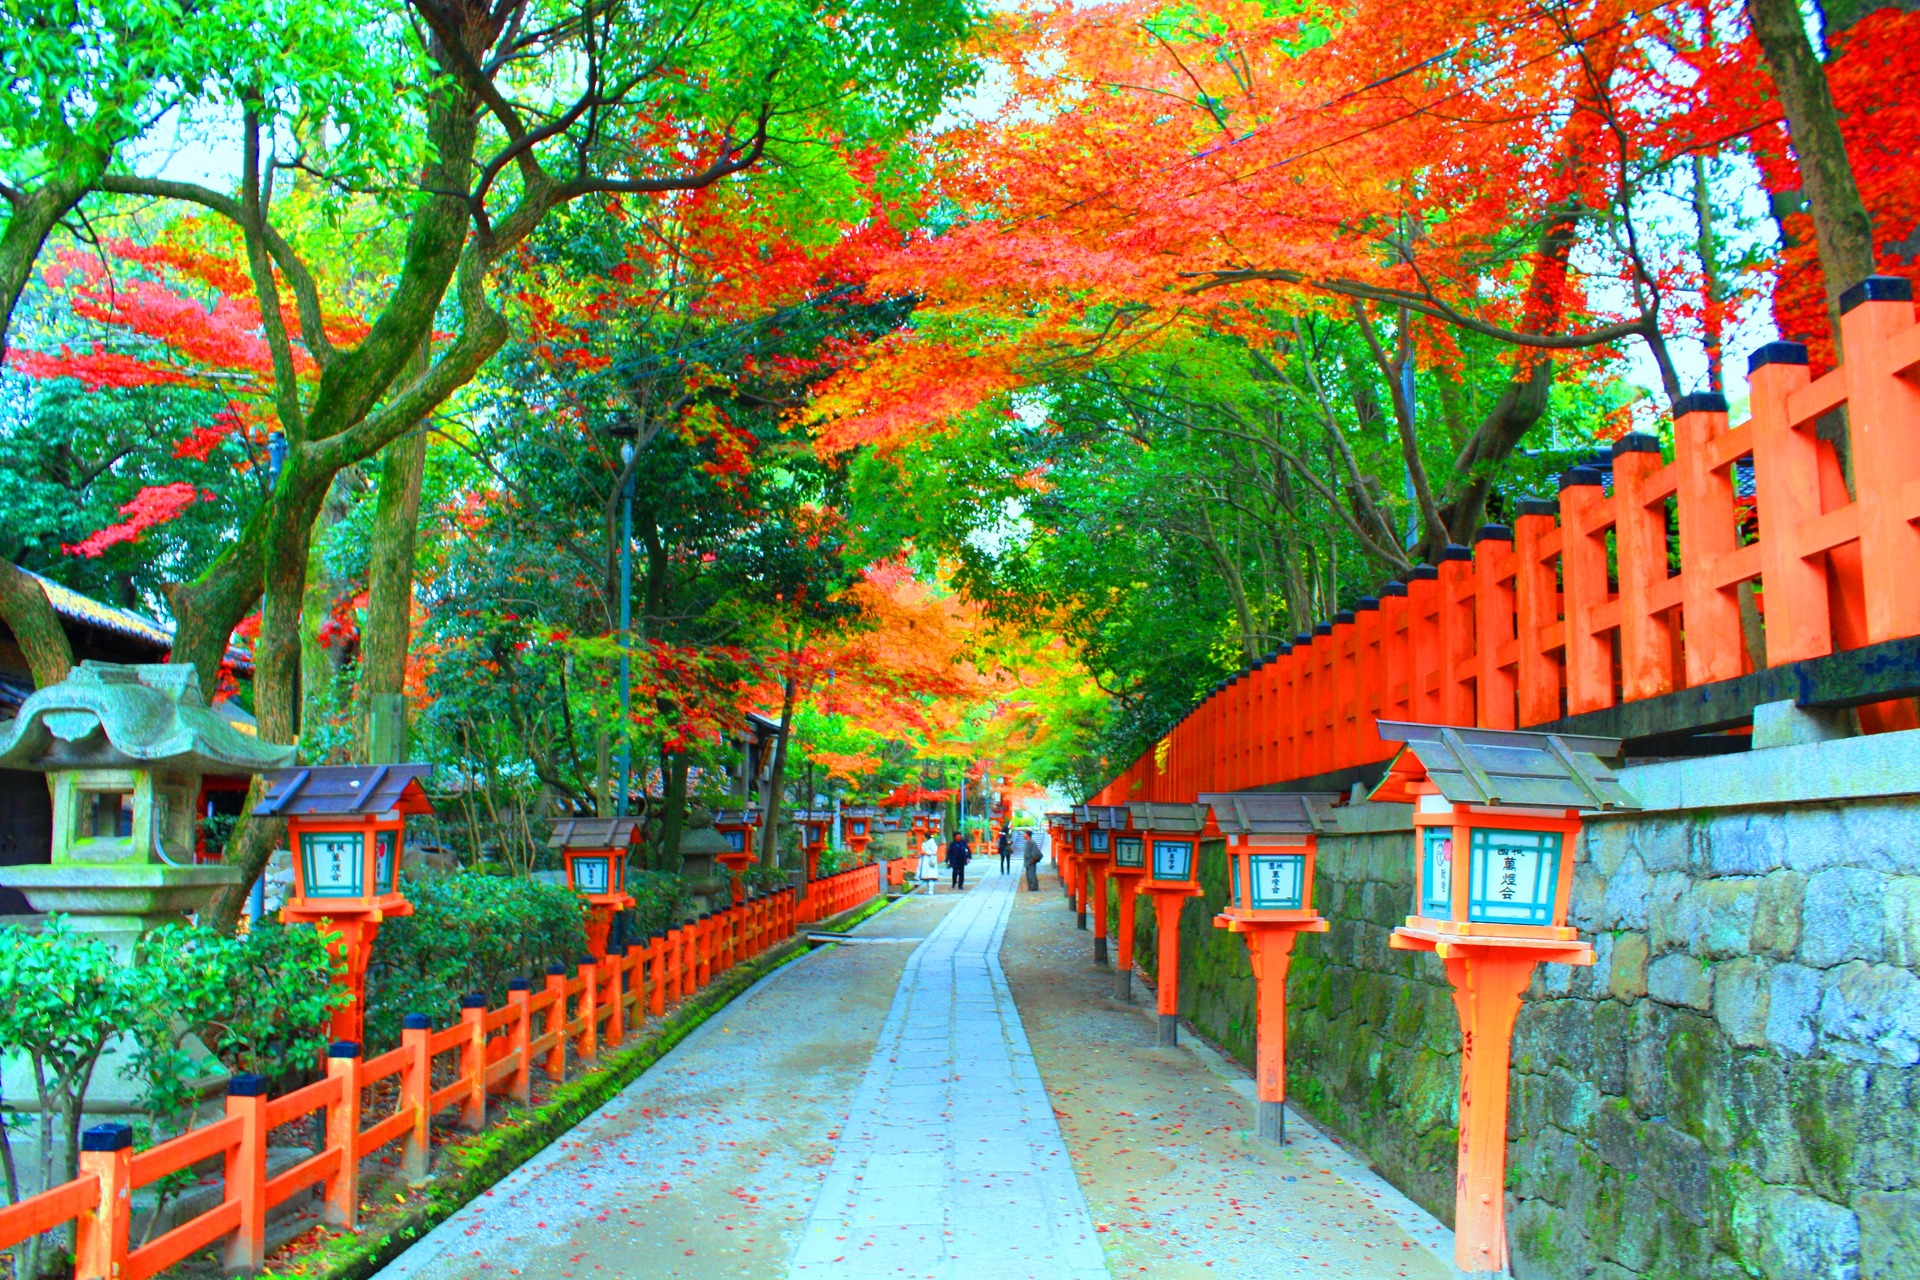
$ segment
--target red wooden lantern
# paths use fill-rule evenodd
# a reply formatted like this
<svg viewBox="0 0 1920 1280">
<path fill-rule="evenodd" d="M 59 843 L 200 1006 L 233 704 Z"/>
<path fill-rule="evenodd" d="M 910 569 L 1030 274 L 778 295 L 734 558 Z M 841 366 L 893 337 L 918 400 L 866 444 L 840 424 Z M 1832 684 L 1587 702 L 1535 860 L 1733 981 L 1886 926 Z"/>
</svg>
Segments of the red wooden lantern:
<svg viewBox="0 0 1920 1280">
<path fill-rule="evenodd" d="M 1200 795 L 1227 842 L 1229 901 L 1213 923 L 1244 937 L 1257 987 L 1256 1051 L 1257 1137 L 1278 1143 L 1284 1142 L 1286 978 L 1295 937 L 1302 932 L 1326 932 L 1330 925 L 1315 911 L 1313 892 L 1318 833 L 1332 825 L 1329 811 L 1338 798 L 1335 794 L 1244 792 Z"/>
<path fill-rule="evenodd" d="M 1113 865 L 1115 834 L 1128 826 L 1128 813 L 1124 806 L 1088 805 L 1079 807 L 1085 833 L 1086 851 L 1080 861 L 1084 895 L 1093 903 L 1094 935 L 1094 962 L 1105 966 L 1109 961 L 1107 880 Z"/>
<path fill-rule="evenodd" d="M 638 837 L 640 818 L 566 818 L 556 824 L 549 846 L 563 854 L 569 887 L 586 900 L 589 908 L 586 928 L 589 953 L 599 960 L 605 958 L 607 939 L 614 913 L 635 905 L 635 899 L 624 890 L 628 851 Z"/>
<path fill-rule="evenodd" d="M 268 774 L 268 791 L 253 814 L 286 819 L 295 879 L 294 894 L 280 913 L 285 922 L 312 922 L 336 936 L 328 947 L 346 969 L 339 980 L 350 993 L 352 1002 L 334 1012 L 330 1030 L 335 1041 L 364 1041 L 364 978 L 372 946 L 382 920 L 413 914 L 399 887 L 406 815 L 434 812 L 420 783 L 431 773 L 430 765 L 316 766 Z"/>
<path fill-rule="evenodd" d="M 1415 913 L 1390 938 L 1393 949 L 1434 952 L 1443 961 L 1462 1023 L 1463 1044 L 1456 1193 L 1456 1266 L 1470 1275 L 1504 1275 L 1509 1265 L 1504 1219 L 1504 1177 L 1512 1028 L 1537 963 L 1592 964 L 1593 951 L 1566 922 L 1582 812 L 1638 808 L 1599 757 L 1618 754 L 1619 740 L 1379 721 L 1380 737 L 1405 744 L 1371 798 L 1414 804 Z"/>
<path fill-rule="evenodd" d="M 793 820 L 801 828 L 803 852 L 806 866 L 806 879 L 809 883 L 817 878 L 818 864 L 821 854 L 825 851 L 834 819 L 832 811 L 799 810 L 794 813 Z"/>
<path fill-rule="evenodd" d="M 1147 874 L 1145 834 L 1131 829 L 1130 825 L 1111 834 L 1113 854 L 1108 872 L 1115 882 L 1117 905 L 1116 934 L 1116 999 L 1131 1002 L 1137 894 Z"/>
<path fill-rule="evenodd" d="M 761 818 L 758 809 L 748 808 L 738 810 L 721 810 L 714 814 L 713 827 L 728 843 L 729 851 L 716 855 L 716 859 L 731 872 L 734 902 L 744 901 L 744 874 L 756 859 L 754 836 Z"/>
<path fill-rule="evenodd" d="M 842 809 L 842 839 L 857 861 L 864 861 L 867 850 L 875 835 L 879 816 L 878 809 L 862 807 Z"/>
<path fill-rule="evenodd" d="M 1178 976 L 1180 914 L 1186 898 L 1200 895 L 1198 868 L 1201 844 L 1210 826 L 1210 811 L 1201 804 L 1136 802 L 1129 805 L 1133 828 L 1142 835 L 1146 875 L 1140 887 L 1154 896 L 1158 947 L 1157 1002 L 1159 1017 L 1158 1044 L 1165 1046 L 1177 1045 L 1179 1013 Z"/>
</svg>

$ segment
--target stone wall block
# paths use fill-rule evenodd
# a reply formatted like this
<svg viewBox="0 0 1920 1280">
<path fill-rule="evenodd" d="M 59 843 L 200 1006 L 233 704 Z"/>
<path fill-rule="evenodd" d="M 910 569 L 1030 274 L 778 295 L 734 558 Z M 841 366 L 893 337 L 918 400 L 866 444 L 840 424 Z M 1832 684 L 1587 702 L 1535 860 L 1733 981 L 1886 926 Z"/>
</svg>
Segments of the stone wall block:
<svg viewBox="0 0 1920 1280">
<path fill-rule="evenodd" d="M 1783 959 L 1790 959 L 1798 947 L 1801 935 L 1801 918 L 1807 882 L 1806 876 L 1798 871 L 1780 870 L 1765 876 L 1760 882 L 1756 897 L 1751 943 L 1753 950 Z"/>
<path fill-rule="evenodd" d="M 1855 864 L 1864 850 L 1849 847 L 1849 831 L 1840 809 L 1826 806 L 1810 807 L 1791 811 L 1790 820 L 1782 821 L 1787 815 L 1774 811 L 1756 815 L 1768 821 L 1785 836 L 1787 867 L 1810 874 L 1830 867 Z"/>
<path fill-rule="evenodd" d="M 1920 874 L 1920 806 L 1898 800 L 1876 799 L 1839 806 L 1835 811 L 1841 831 L 1833 863 L 1866 867 L 1901 875 Z"/>
<path fill-rule="evenodd" d="M 1860 1224 L 1853 1211 L 1833 1202 L 1790 1189 L 1760 1186 L 1736 1205 L 1733 1226 L 1738 1256 L 1751 1273 L 1772 1280 L 1854 1280 L 1859 1276 Z"/>
<path fill-rule="evenodd" d="M 1599 1091 L 1591 1080 L 1578 1076 L 1562 1067 L 1554 1067 L 1545 1078 L 1545 1119 L 1555 1128 L 1570 1134 L 1584 1136 L 1590 1133 L 1600 1101 Z"/>
<path fill-rule="evenodd" d="M 1877 961 L 1884 953 L 1884 903 L 1885 877 L 1876 872 L 1853 867 L 1838 867 L 1820 871 L 1809 876 L 1801 917 L 1802 928 L 1797 957 L 1805 965 L 1824 969 L 1851 960 Z"/>
<path fill-rule="evenodd" d="M 1713 1010 L 1717 1021 L 1731 1042 L 1738 1046 L 1752 1048 L 1767 1044 L 1767 1027 L 1771 981 L 1768 962 L 1751 956 L 1744 956 L 1718 965 L 1714 977 Z"/>
<path fill-rule="evenodd" d="M 1581 844 L 1586 859 L 1603 879 L 1615 873 L 1632 851 L 1636 834 L 1644 824 L 1636 821 L 1617 821 L 1596 820 L 1587 822 L 1582 834 Z"/>
<path fill-rule="evenodd" d="M 1788 1073 L 1788 1111 L 1804 1156 L 1804 1180 L 1814 1193 L 1836 1202 L 1849 1199 L 1861 1162 L 1863 1149 L 1871 1146 L 1874 1117 L 1869 1106 L 1874 1072 L 1863 1065 L 1830 1058 L 1797 1062 Z"/>
<path fill-rule="evenodd" d="M 1729 1058 L 1729 1045 L 1715 1022 L 1690 1012 L 1675 1015 L 1664 1046 L 1668 1099 L 1664 1115 L 1675 1128 L 1698 1139 L 1717 1156 L 1733 1151 L 1739 1137 L 1734 1123 L 1729 1079 L 1720 1066 Z"/>
<path fill-rule="evenodd" d="M 1586 932 L 1604 931 L 1607 926 L 1607 899 L 1608 877 L 1585 863 L 1576 866 L 1569 902 L 1569 921 L 1574 927 Z"/>
<path fill-rule="evenodd" d="M 1763 1182 L 1787 1184 L 1803 1181 L 1801 1141 L 1793 1120 L 1787 1073 L 1776 1059 L 1759 1055 L 1741 1055 L 1733 1060 L 1727 1096 L 1736 1137 L 1735 1150 Z"/>
<path fill-rule="evenodd" d="M 1632 1012 L 1628 1006 L 1614 1001 L 1605 1001 L 1596 1006 L 1592 1023 L 1593 1077 L 1602 1093 L 1619 1097 L 1627 1092 L 1627 1055 L 1631 1039 Z"/>
<path fill-rule="evenodd" d="M 1651 1121 L 1638 1126 L 1635 1135 L 1637 1169 L 1659 1197 L 1674 1207 L 1679 1216 L 1694 1226 L 1706 1226 L 1710 1194 L 1709 1157 L 1705 1146 L 1696 1138 L 1660 1121 Z"/>
<path fill-rule="evenodd" d="M 1692 932 L 1689 945 L 1695 953 L 1712 958 L 1727 958 L 1746 954 L 1750 949 L 1760 881 L 1753 878 L 1728 878 L 1697 883 L 1690 891 Z"/>
<path fill-rule="evenodd" d="M 1642 1000 L 1633 1006 L 1626 1060 L 1625 1092 L 1635 1111 L 1644 1116 L 1666 1114 L 1669 1098 L 1669 1081 L 1666 1068 L 1665 1049 L 1675 1017 L 1674 1009 L 1654 1001 Z"/>
<path fill-rule="evenodd" d="M 1910 969 L 1920 969 L 1920 876 L 1899 876 L 1886 883 L 1883 917 L 1885 958 L 1891 963 Z"/>
<path fill-rule="evenodd" d="M 1647 978 L 1650 952 L 1647 935 L 1641 933 L 1621 933 L 1613 936 L 1608 979 L 1608 994 L 1617 1000 L 1631 1001 L 1647 994 Z"/>
<path fill-rule="evenodd" d="M 1652 876 L 1647 893 L 1647 925 L 1651 947 L 1655 954 L 1688 947 L 1693 932 L 1693 904 L 1690 893 L 1694 881 L 1687 874 L 1675 871 L 1658 873 Z"/>
<path fill-rule="evenodd" d="M 1854 960 L 1831 971 L 1817 1013 L 1822 1048 L 1838 1057 L 1910 1068 L 1920 1063 L 1920 979 L 1906 969 Z"/>
<path fill-rule="evenodd" d="M 1665 1004 L 1705 1011 L 1711 1007 L 1714 971 L 1693 954 L 1676 952 L 1661 956 L 1649 965 L 1647 976 L 1647 990 L 1650 997 Z"/>
<path fill-rule="evenodd" d="M 1608 880 L 1595 928 L 1645 930 L 1648 926 L 1649 896 L 1652 880 L 1638 857 L 1629 857 Z"/>
<path fill-rule="evenodd" d="M 1702 819 L 1696 838 L 1705 842 L 1707 868 L 1713 875 L 1763 875 L 1786 864 L 1789 852 L 1786 835 L 1775 814 L 1739 812 L 1718 814 Z"/>
<path fill-rule="evenodd" d="M 1804 1056 L 1811 1052 L 1815 1043 L 1814 1018 L 1819 1006 L 1824 981 L 1820 972 L 1801 965 L 1788 963 L 1775 966 L 1771 974 L 1768 1017 L 1766 1025 L 1767 1040 L 1776 1048 L 1791 1055 Z"/>
<path fill-rule="evenodd" d="M 1541 1199 L 1516 1199 L 1509 1196 L 1508 1223 L 1512 1270 L 1515 1280 L 1565 1280 L 1590 1274 L 1588 1243 L 1583 1233 L 1572 1231 L 1562 1215 L 1553 1205 Z"/>
<path fill-rule="evenodd" d="M 1860 1280 L 1920 1280 L 1920 1192 L 1862 1192 L 1852 1202 L 1860 1227 Z"/>
</svg>

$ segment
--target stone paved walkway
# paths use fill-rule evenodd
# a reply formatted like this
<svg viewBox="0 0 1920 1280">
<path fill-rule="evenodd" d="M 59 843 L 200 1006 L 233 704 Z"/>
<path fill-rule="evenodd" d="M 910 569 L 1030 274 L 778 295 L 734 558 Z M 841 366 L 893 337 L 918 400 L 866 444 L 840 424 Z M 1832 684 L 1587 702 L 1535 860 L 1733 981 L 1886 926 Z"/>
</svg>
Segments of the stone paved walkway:
<svg viewBox="0 0 1920 1280">
<path fill-rule="evenodd" d="M 1245 1074 L 1202 1051 L 1155 1049 L 1150 1019 L 1110 999 L 1111 971 L 1091 966 L 1087 940 L 1053 891 L 1014 894 L 1012 877 L 987 876 L 965 893 L 910 897 L 858 927 L 859 944 L 828 947 L 774 973 L 698 1029 L 621 1095 L 397 1259 L 380 1280 L 493 1280 L 497 1277 L 899 1280 L 1077 1280 L 1136 1275 L 1155 1280 L 1447 1277 L 1445 1232 L 1295 1117 L 1284 1153 L 1252 1143 Z"/>
<path fill-rule="evenodd" d="M 1108 1275 L 1087 1208 L 1001 966 L 999 953 L 1013 900 L 1013 877 L 993 876 L 975 885 L 909 960 L 864 1078 L 852 1102 L 847 1132 L 817 1199 L 792 1267 L 792 1275 L 853 1280 L 910 1277 L 938 1280 L 1087 1280 Z"/>
</svg>

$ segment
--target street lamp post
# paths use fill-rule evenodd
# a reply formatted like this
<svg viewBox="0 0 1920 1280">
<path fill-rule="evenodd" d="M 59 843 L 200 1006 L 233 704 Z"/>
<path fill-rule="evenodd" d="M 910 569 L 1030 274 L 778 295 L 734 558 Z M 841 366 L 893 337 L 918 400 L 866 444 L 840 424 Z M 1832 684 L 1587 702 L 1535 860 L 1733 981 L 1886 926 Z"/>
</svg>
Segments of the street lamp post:
<svg viewBox="0 0 1920 1280">
<path fill-rule="evenodd" d="M 622 477 L 622 533 L 620 555 L 620 613 L 621 653 L 619 665 L 621 736 L 618 760 L 619 786 L 615 810 L 615 817 L 627 817 L 631 776 L 630 659 L 631 640 L 632 530 L 633 482 L 632 465 L 637 428 L 625 424 L 608 428 L 607 434 L 621 441 Z"/>
</svg>

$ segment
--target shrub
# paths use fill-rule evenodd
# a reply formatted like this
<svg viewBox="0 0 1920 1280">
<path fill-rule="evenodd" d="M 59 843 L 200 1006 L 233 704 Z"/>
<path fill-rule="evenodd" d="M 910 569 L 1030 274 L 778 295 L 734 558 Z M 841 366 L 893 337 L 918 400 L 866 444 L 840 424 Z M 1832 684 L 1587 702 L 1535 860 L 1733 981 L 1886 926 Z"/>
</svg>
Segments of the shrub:
<svg viewBox="0 0 1920 1280">
<path fill-rule="evenodd" d="M 644 941 L 689 917 L 694 911 L 693 899 L 685 881 L 680 875 L 653 871 L 638 871 L 629 869 L 626 890 L 636 898 L 636 905 L 627 915 L 625 938 L 631 941 Z"/>
<path fill-rule="evenodd" d="M 398 1043 L 403 1017 L 417 1011 L 444 1025 L 456 1020 L 459 997 L 469 993 L 484 993 L 492 1006 L 504 1003 L 510 978 L 541 975 L 551 963 L 572 966 L 585 953 L 584 904 L 570 889 L 516 876 L 458 873 L 434 878 L 403 877 L 403 891 L 413 906 L 413 915 L 385 921 L 374 944 L 367 977 L 366 1033 L 370 1043 L 385 1048 Z"/>
</svg>

